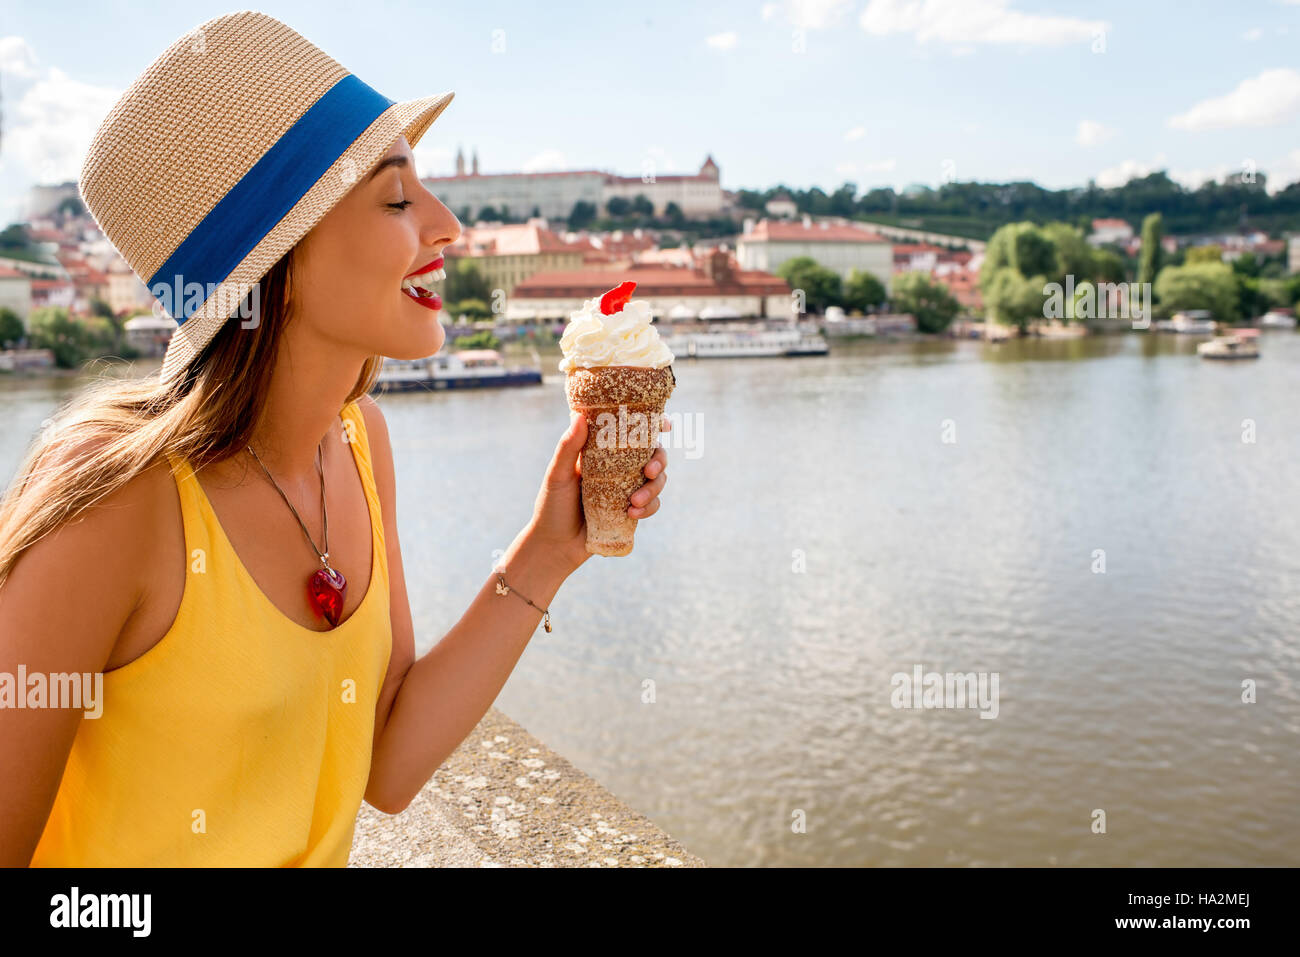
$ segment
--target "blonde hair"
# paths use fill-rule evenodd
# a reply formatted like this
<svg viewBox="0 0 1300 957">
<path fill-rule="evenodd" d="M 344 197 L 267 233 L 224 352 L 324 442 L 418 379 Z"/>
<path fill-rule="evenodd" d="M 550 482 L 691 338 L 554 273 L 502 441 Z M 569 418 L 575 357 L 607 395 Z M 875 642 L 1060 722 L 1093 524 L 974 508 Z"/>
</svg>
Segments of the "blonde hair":
<svg viewBox="0 0 1300 957">
<path fill-rule="evenodd" d="M 284 330 L 292 317 L 291 296 L 295 254 L 290 249 L 259 282 L 259 322 L 251 329 L 242 329 L 237 318 L 232 318 L 185 369 L 166 385 L 155 375 L 139 379 L 101 378 L 86 387 L 56 413 L 50 425 L 37 434 L 0 503 L 0 586 L 24 550 L 149 468 L 164 453 L 189 462 L 195 470 L 238 453 L 248 444 L 265 403 Z M 383 358 L 378 355 L 368 358 L 344 405 L 368 393 L 378 375 Z"/>
</svg>

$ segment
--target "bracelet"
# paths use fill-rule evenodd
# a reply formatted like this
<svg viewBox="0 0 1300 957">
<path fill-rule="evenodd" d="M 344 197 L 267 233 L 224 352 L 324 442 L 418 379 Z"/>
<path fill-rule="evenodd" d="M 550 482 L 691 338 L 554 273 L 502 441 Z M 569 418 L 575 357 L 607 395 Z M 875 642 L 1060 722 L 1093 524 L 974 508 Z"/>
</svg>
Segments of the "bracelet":
<svg viewBox="0 0 1300 957">
<path fill-rule="evenodd" d="M 543 621 L 546 633 L 550 633 L 552 630 L 549 615 L 549 609 L 542 609 L 526 597 L 516 591 L 515 593 L 526 602 L 538 610 L 543 612 Z M 498 580 L 496 587 L 496 593 L 503 596 L 508 594 L 512 591 L 511 587 L 507 585 L 502 574 L 498 570 L 497 574 Z"/>
</svg>

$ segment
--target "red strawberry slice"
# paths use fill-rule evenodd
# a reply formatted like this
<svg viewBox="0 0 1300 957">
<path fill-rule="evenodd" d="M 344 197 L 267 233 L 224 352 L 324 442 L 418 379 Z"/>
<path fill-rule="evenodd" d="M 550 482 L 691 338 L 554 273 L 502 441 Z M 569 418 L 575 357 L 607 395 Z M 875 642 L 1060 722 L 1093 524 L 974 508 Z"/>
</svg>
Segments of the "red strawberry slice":
<svg viewBox="0 0 1300 957">
<path fill-rule="evenodd" d="M 601 314 L 610 315 L 621 311 L 629 300 L 637 284 L 633 281 L 625 281 L 613 289 L 607 292 L 601 297 L 600 304 Z"/>
</svg>

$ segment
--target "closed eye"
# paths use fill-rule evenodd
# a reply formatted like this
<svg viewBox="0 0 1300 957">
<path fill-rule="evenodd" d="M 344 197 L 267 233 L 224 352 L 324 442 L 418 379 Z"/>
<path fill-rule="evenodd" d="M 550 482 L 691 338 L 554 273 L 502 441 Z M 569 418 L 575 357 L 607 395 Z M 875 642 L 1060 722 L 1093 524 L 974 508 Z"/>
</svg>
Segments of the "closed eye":
<svg viewBox="0 0 1300 957">
<path fill-rule="evenodd" d="M 414 201 L 404 200 L 399 202 L 386 204 L 391 208 L 397 209 L 398 211 L 402 211 L 408 206 L 413 204 Z"/>
</svg>

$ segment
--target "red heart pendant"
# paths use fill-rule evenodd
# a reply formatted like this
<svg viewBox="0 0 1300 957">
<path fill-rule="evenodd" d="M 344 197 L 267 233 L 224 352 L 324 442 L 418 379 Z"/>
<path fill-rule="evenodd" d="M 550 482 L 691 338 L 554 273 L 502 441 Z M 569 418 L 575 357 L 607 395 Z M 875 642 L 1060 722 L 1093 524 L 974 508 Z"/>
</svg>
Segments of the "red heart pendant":
<svg viewBox="0 0 1300 957">
<path fill-rule="evenodd" d="M 313 608 L 330 622 L 331 626 L 337 626 L 342 614 L 347 583 L 343 575 L 332 568 L 322 568 L 312 575 L 308 583 L 308 595 Z"/>
</svg>

